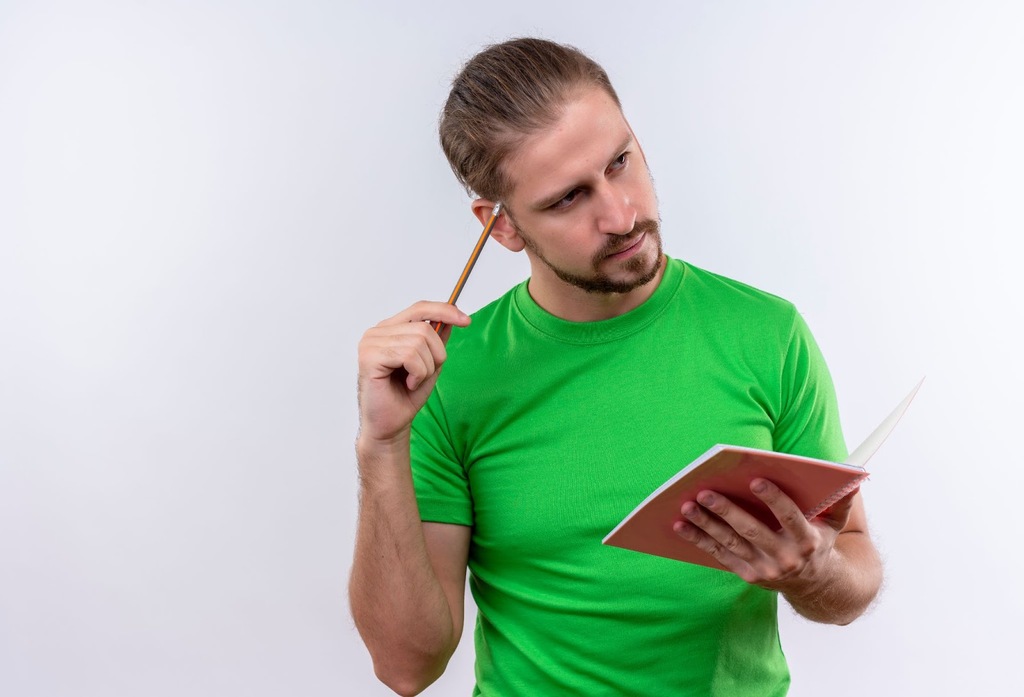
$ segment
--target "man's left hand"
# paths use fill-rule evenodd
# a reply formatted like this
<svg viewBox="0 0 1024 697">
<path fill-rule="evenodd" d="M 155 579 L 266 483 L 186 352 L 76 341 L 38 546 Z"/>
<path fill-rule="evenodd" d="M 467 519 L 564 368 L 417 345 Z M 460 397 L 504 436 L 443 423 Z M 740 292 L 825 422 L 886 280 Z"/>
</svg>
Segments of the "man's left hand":
<svg viewBox="0 0 1024 697">
<path fill-rule="evenodd" d="M 847 495 L 820 516 L 809 521 L 793 501 L 771 482 L 764 479 L 754 479 L 750 485 L 752 493 L 767 505 L 779 522 L 781 529 L 775 531 L 724 496 L 714 491 L 701 491 L 695 501 L 687 501 L 681 508 L 683 519 L 675 524 L 674 529 L 679 536 L 712 556 L 728 569 L 750 583 L 788 594 L 810 594 L 831 576 L 836 538 L 848 523 L 856 492 Z"/>
</svg>

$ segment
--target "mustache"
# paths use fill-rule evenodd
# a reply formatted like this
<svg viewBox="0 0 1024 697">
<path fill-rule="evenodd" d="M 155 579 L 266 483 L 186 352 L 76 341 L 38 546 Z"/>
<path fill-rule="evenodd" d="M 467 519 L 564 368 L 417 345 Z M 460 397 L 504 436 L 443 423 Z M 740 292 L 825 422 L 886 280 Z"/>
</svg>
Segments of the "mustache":
<svg viewBox="0 0 1024 697">
<path fill-rule="evenodd" d="M 635 223 L 630 235 L 623 240 L 614 238 L 610 239 L 604 250 L 600 254 L 601 258 L 615 254 L 624 250 L 633 245 L 640 236 L 646 233 L 651 233 L 658 234 L 660 229 L 658 221 L 653 219 L 645 219 Z"/>
</svg>

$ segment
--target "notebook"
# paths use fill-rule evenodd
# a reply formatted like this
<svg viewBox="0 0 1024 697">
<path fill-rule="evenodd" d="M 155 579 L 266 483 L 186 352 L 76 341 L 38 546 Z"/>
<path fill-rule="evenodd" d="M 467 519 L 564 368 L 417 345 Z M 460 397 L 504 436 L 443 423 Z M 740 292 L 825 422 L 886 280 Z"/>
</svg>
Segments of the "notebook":
<svg viewBox="0 0 1024 697">
<path fill-rule="evenodd" d="M 716 445 L 689 464 L 653 492 L 616 526 L 603 540 L 603 544 L 720 569 L 724 568 L 715 558 L 680 537 L 672 529 L 675 522 L 683 519 L 679 509 L 684 502 L 694 500 L 699 491 L 712 490 L 722 494 L 774 529 L 779 529 L 780 525 L 767 506 L 749 491 L 750 481 L 760 477 L 773 482 L 799 506 L 809 520 L 816 517 L 859 486 L 868 475 L 865 465 L 895 427 L 922 385 L 923 377 L 890 415 L 851 454 L 844 463 L 840 463 L 759 449 L 723 444 Z"/>
</svg>

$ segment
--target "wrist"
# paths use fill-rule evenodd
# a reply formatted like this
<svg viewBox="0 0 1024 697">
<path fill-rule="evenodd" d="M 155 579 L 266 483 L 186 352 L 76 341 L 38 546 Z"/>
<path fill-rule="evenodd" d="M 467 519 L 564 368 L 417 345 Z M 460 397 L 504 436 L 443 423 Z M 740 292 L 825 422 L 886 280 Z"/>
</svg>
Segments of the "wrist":
<svg viewBox="0 0 1024 697">
<path fill-rule="evenodd" d="M 405 483 L 410 477 L 410 447 L 409 430 L 405 431 L 392 437 L 378 437 L 361 432 L 356 439 L 356 456 L 361 486 L 389 486 Z"/>
<path fill-rule="evenodd" d="M 841 563 L 840 556 L 834 548 L 829 552 L 827 557 L 806 568 L 802 574 L 789 580 L 777 588 L 791 604 L 813 606 L 819 603 L 824 596 L 828 595 L 830 589 L 834 587 L 837 575 L 840 571 Z"/>
<path fill-rule="evenodd" d="M 411 429 L 407 427 L 396 433 L 388 435 L 381 435 L 373 433 L 361 428 L 357 434 L 355 446 L 357 453 L 360 457 L 386 457 L 401 454 L 409 455 Z"/>
</svg>

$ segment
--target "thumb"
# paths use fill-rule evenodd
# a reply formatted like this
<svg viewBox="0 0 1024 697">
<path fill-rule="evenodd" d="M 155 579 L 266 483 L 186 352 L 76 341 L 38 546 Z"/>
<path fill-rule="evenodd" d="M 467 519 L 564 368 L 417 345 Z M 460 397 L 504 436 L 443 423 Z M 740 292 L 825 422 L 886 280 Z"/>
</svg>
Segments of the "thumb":
<svg viewBox="0 0 1024 697">
<path fill-rule="evenodd" d="M 859 488 L 848 494 L 824 511 L 818 518 L 836 530 L 840 530 L 846 526 L 853 506 L 855 496 L 859 493 Z"/>
</svg>

